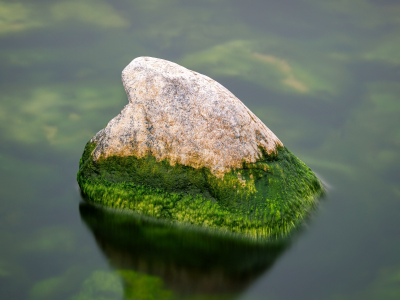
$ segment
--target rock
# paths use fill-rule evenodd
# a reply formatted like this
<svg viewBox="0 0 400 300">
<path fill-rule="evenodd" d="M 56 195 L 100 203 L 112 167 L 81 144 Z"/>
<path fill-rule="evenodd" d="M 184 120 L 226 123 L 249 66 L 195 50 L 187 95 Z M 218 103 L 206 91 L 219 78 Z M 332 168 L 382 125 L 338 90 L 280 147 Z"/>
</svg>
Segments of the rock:
<svg viewBox="0 0 400 300">
<path fill-rule="evenodd" d="M 159 59 L 147 57 L 139 57 L 130 63 L 122 72 L 122 80 L 129 99 L 129 103 L 118 116 L 111 120 L 107 127 L 98 133 L 91 141 L 97 143 L 93 156 L 96 161 L 101 157 L 106 158 L 114 155 L 143 157 L 149 154 L 153 155 L 158 161 L 166 159 L 173 165 L 177 163 L 196 168 L 206 167 L 216 176 L 221 177 L 233 168 L 241 168 L 243 161 L 250 163 L 256 162 L 262 155 L 260 147 L 270 154 L 276 151 L 277 147 L 283 145 L 275 135 L 237 98 L 220 84 L 208 77 L 180 66 L 174 63 Z"/>
<path fill-rule="evenodd" d="M 91 200 L 110 206 L 131 209 L 141 214 L 182 223 L 186 223 L 259 237 L 275 237 L 285 235 L 298 226 L 323 192 L 321 183 L 310 169 L 290 152 L 274 134 L 237 98 L 220 84 L 208 77 L 168 61 L 147 57 L 139 57 L 132 61 L 122 72 L 122 79 L 129 101 L 118 116 L 113 119 L 88 142 L 81 160 L 78 181 L 82 190 Z"/>
</svg>

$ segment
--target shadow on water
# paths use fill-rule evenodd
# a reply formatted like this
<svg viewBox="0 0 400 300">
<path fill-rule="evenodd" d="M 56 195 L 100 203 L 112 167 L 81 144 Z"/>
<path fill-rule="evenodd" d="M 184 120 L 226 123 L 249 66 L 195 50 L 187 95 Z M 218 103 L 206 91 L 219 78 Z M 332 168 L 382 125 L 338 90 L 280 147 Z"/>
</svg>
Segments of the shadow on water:
<svg viewBox="0 0 400 300">
<path fill-rule="evenodd" d="M 188 228 L 179 228 L 138 217 L 132 214 L 100 207 L 84 202 L 79 207 L 81 218 L 93 234 L 99 247 L 105 255 L 113 268 L 117 271 L 130 270 L 140 274 L 156 277 L 162 280 L 162 286 L 172 292 L 175 298 L 190 298 L 194 296 L 198 299 L 208 298 L 229 299 L 235 297 L 272 266 L 277 259 L 289 246 L 289 240 L 266 244 L 260 244 L 231 237 L 218 236 Z M 124 278 L 125 298 L 130 299 L 126 280 Z"/>
</svg>

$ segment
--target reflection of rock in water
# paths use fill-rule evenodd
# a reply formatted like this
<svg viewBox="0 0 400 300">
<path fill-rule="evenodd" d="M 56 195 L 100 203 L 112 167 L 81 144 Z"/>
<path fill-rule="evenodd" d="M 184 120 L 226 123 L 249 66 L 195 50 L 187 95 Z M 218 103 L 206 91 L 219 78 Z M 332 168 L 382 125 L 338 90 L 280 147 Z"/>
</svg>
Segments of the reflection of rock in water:
<svg viewBox="0 0 400 300">
<path fill-rule="evenodd" d="M 139 272 L 160 277 L 164 282 L 167 288 L 180 295 L 197 294 L 220 294 L 235 294 L 241 291 L 246 287 L 263 272 L 270 267 L 287 246 L 287 242 L 264 245 L 259 245 L 230 237 L 217 236 L 204 232 L 199 232 L 192 229 L 177 228 L 154 222 L 129 214 L 96 207 L 83 202 L 80 206 L 81 217 L 93 233 L 99 246 L 103 251 L 115 269 L 130 269 Z"/>
</svg>

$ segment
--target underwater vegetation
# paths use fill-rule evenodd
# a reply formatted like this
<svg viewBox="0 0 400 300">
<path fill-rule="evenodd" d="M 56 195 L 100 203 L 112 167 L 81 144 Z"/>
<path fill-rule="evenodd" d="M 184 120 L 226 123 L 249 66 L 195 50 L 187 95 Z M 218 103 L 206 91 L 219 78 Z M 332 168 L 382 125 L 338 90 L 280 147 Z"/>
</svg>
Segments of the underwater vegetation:
<svg viewBox="0 0 400 300">
<path fill-rule="evenodd" d="M 124 283 L 126 299 L 130 299 L 129 292 L 144 290 L 145 286 L 140 289 L 136 288 L 140 282 L 146 283 L 148 295 L 160 293 L 160 299 L 220 299 L 231 299 L 237 293 L 243 290 L 256 278 L 269 269 L 290 244 L 289 240 L 264 244 L 260 244 L 225 236 L 218 236 L 192 228 L 177 228 L 173 226 L 166 226 L 161 222 L 125 211 L 106 208 L 86 203 L 82 203 L 79 208 L 81 218 L 93 234 L 100 248 L 107 258 L 110 264 Z M 150 299 L 143 294 L 141 299 Z"/>
</svg>

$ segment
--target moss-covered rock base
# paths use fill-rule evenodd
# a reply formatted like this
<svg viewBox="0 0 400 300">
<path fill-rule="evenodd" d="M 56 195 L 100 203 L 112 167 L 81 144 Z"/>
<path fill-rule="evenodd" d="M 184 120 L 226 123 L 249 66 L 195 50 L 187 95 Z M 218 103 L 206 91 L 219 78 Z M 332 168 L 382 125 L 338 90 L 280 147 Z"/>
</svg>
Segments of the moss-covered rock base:
<svg viewBox="0 0 400 300">
<path fill-rule="evenodd" d="M 287 235 L 297 228 L 312 209 L 324 191 L 321 183 L 311 170 L 285 147 L 278 149 L 275 155 L 268 156 L 264 153 L 263 158 L 252 164 L 243 163 L 243 168 L 232 170 L 221 178 L 216 177 L 206 168 L 197 169 L 188 166 L 178 165 L 171 166 L 167 160 L 158 161 L 151 155 L 141 158 L 133 156 L 124 157 L 114 156 L 94 161 L 91 155 L 96 144 L 88 142 L 81 159 L 77 179 L 83 193 L 90 200 L 110 207 L 131 209 L 143 215 L 171 221 L 180 224 L 191 224 L 233 233 L 241 233 L 254 238 L 278 238 Z"/>
</svg>

